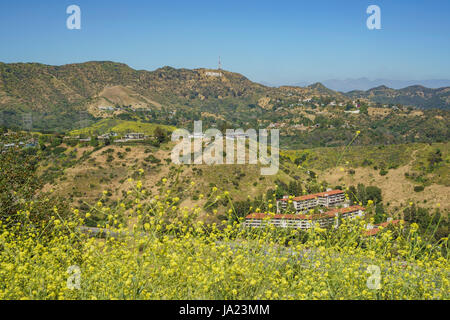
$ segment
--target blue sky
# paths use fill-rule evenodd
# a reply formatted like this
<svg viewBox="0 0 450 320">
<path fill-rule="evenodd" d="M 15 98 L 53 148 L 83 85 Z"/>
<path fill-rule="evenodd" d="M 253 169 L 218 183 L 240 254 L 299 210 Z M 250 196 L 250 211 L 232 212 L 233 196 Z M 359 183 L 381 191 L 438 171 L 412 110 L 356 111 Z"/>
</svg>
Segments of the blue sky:
<svg viewBox="0 0 450 320">
<path fill-rule="evenodd" d="M 0 62 L 38 62 L 55 65 L 96 60 L 109 60 L 126 63 L 133 68 L 151 70 L 167 65 L 179 68 L 216 67 L 219 54 L 222 58 L 224 69 L 241 73 L 253 80 L 281 84 L 318 80 L 367 77 L 406 80 L 439 79 L 450 78 L 450 0 L 413 1 L 399 0 L 380 1 L 348 0 L 283 1 L 247 0 L 208 1 L 96 0 L 16 0 L 0 2 Z M 66 26 L 66 8 L 73 4 L 80 6 L 82 14 L 82 30 L 68 30 Z M 374 4 L 381 8 L 381 30 L 367 30 L 367 7 Z"/>
</svg>

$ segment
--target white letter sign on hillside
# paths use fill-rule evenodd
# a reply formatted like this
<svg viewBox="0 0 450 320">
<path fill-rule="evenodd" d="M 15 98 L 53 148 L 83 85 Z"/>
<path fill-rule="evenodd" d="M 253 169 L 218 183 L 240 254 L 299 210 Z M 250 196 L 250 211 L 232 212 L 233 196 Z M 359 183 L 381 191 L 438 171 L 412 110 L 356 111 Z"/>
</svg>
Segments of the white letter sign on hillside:
<svg viewBox="0 0 450 320">
<path fill-rule="evenodd" d="M 379 6 L 375 5 L 370 5 L 367 9 L 367 14 L 371 14 L 372 15 L 368 17 L 367 22 L 367 27 L 370 31 L 375 29 L 380 30 L 381 28 L 381 10 Z"/>
<path fill-rule="evenodd" d="M 67 18 L 66 24 L 68 29 L 71 30 L 75 30 L 73 29 L 80 30 L 81 28 L 81 10 L 79 6 L 75 5 L 72 5 L 67 8 L 66 13 L 71 15 Z"/>
</svg>

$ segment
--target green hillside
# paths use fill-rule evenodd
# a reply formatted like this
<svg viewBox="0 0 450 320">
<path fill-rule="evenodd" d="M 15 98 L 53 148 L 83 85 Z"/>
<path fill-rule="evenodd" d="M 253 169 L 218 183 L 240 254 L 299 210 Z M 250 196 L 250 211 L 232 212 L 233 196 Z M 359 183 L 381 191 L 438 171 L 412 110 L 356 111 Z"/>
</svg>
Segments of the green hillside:
<svg viewBox="0 0 450 320">
<path fill-rule="evenodd" d="M 157 127 L 164 129 L 170 132 L 174 131 L 176 128 L 172 126 L 163 125 L 150 123 L 144 123 L 136 121 L 129 121 L 114 119 L 103 119 L 88 127 L 76 130 L 71 131 L 69 135 L 92 135 L 94 134 L 99 135 L 110 132 L 114 132 L 119 134 L 123 134 L 127 133 L 134 132 L 144 133 L 148 135 L 152 135 Z"/>
<path fill-rule="evenodd" d="M 189 127 L 193 120 L 202 119 L 207 127 L 262 128 L 273 126 L 281 129 L 283 138 L 288 147 L 326 146 L 341 145 L 355 127 L 359 131 L 364 127 L 374 131 L 368 138 L 367 143 L 378 143 L 382 140 L 392 143 L 435 141 L 439 137 L 448 137 L 449 110 L 425 110 L 420 117 L 410 116 L 411 112 L 401 107 L 399 111 L 381 119 L 367 113 L 367 108 L 381 101 L 378 97 L 385 95 L 395 99 L 407 96 L 412 99 L 394 102 L 412 106 L 427 102 L 427 107 L 446 108 L 448 101 L 448 89 L 428 89 L 421 87 L 412 87 L 400 90 L 381 88 L 365 93 L 351 93 L 347 96 L 329 89 L 319 83 L 304 88 L 284 86 L 279 88 L 267 87 L 251 81 L 242 75 L 224 70 L 197 69 L 193 70 L 164 67 L 153 71 L 135 70 L 124 64 L 112 62 L 87 62 L 87 63 L 53 66 L 34 63 L 0 64 L 0 115 L 3 125 L 13 128 L 23 128 L 23 113 L 30 113 L 33 120 L 33 130 L 62 132 L 81 128 L 83 120 L 95 122 L 105 118 L 110 118 L 167 124 L 179 127 Z M 359 115 L 346 114 L 345 111 L 354 111 L 357 105 L 361 107 Z M 115 112 L 103 112 L 100 107 L 113 106 Z M 303 144 L 294 141 L 294 137 L 299 136 Z M 422 102 L 416 103 L 420 96 Z M 439 100 L 445 104 L 434 103 Z"/>
</svg>

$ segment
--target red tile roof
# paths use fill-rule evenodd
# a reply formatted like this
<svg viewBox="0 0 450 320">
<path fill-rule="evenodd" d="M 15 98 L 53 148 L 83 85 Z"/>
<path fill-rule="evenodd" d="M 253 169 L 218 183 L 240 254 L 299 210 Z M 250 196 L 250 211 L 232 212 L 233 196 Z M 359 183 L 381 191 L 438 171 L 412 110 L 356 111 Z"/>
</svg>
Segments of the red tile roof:
<svg viewBox="0 0 450 320">
<path fill-rule="evenodd" d="M 332 190 L 330 191 L 329 191 L 318 193 L 300 196 L 292 198 L 291 200 L 295 201 L 304 201 L 314 199 L 320 197 L 326 197 L 339 194 L 344 194 L 344 191 L 340 190 Z M 291 199 L 288 198 L 285 198 L 281 199 L 276 200 L 278 201 L 287 201 Z"/>
<path fill-rule="evenodd" d="M 386 222 L 379 224 L 378 224 L 374 226 L 381 227 L 386 227 L 391 224 L 397 225 L 396 224 L 400 223 L 401 220 L 393 220 L 391 221 Z"/>
<path fill-rule="evenodd" d="M 246 219 L 257 219 L 262 220 L 266 218 L 274 219 L 295 220 L 314 220 L 326 217 L 333 217 L 335 216 L 327 213 L 322 213 L 310 215 L 300 214 L 277 214 L 273 215 L 264 213 L 254 213 L 247 216 L 246 215 Z"/>
<path fill-rule="evenodd" d="M 364 235 L 367 236 L 372 236 L 377 234 L 380 230 L 377 228 L 373 228 L 375 229 L 372 229 L 364 231 Z"/>
<path fill-rule="evenodd" d="M 315 194 L 309 194 L 311 195 L 306 195 L 293 198 L 294 201 L 303 201 L 310 200 L 318 198 L 319 197 Z"/>
<path fill-rule="evenodd" d="M 330 190 L 332 191 L 328 191 L 315 194 L 320 197 L 330 196 L 340 194 L 344 194 L 344 191 L 342 190 Z"/>
<path fill-rule="evenodd" d="M 357 210 L 360 210 L 365 211 L 365 208 L 361 206 L 357 205 L 353 205 L 355 206 L 340 208 L 336 208 L 328 212 L 344 214 L 346 213 L 353 212 Z"/>
<path fill-rule="evenodd" d="M 395 225 L 401 222 L 401 220 L 392 220 L 394 221 L 385 222 L 380 224 L 374 225 L 374 228 L 370 230 L 366 230 L 364 233 L 365 236 L 372 236 L 377 234 L 381 231 L 379 228 L 379 227 L 383 227 L 384 228 L 392 224 Z"/>
<path fill-rule="evenodd" d="M 335 209 L 327 212 L 309 215 L 301 214 L 277 214 L 273 215 L 266 213 L 257 213 L 249 214 L 245 219 L 257 219 L 261 220 L 267 218 L 275 219 L 296 220 L 315 220 L 328 217 L 329 218 L 334 218 L 336 215 L 336 213 L 341 213 L 341 214 L 349 212 L 354 212 L 360 210 L 365 210 L 365 208 L 358 206 L 351 206 L 353 207 L 341 208 Z"/>
</svg>

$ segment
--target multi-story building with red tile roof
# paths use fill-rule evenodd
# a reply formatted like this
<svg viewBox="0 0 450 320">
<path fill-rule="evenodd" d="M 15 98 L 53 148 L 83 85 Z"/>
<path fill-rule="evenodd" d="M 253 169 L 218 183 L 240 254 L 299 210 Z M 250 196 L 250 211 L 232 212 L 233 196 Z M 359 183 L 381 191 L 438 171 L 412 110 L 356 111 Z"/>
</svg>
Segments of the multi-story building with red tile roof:
<svg viewBox="0 0 450 320">
<path fill-rule="evenodd" d="M 337 227 L 339 222 L 338 218 L 347 219 L 364 216 L 365 208 L 358 206 L 350 206 L 352 207 L 341 208 L 337 208 L 329 211 L 316 214 L 307 215 L 303 214 L 280 214 L 258 213 L 254 213 L 247 216 L 245 224 L 248 227 L 264 227 L 268 225 L 273 225 L 277 227 L 288 228 L 294 228 L 306 230 L 312 227 L 316 224 L 323 228 L 331 226 Z"/>
<path fill-rule="evenodd" d="M 286 196 L 282 199 L 277 199 L 277 212 L 280 213 L 288 208 L 289 201 L 292 201 L 293 207 L 297 212 L 306 210 L 314 208 L 318 206 L 322 206 L 329 207 L 336 206 L 344 203 L 346 199 L 344 191 L 340 190 L 330 190 L 328 191 L 319 193 L 300 196 L 298 197 L 290 198 Z"/>
</svg>

